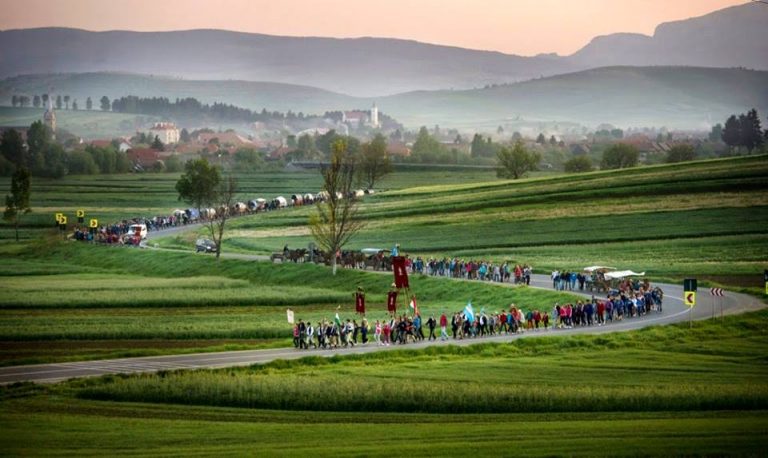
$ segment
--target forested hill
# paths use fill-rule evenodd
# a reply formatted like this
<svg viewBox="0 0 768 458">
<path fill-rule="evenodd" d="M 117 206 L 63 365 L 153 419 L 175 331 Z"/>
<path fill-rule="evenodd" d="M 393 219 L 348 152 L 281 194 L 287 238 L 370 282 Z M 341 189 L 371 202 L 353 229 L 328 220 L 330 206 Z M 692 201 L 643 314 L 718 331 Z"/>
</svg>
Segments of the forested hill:
<svg viewBox="0 0 768 458">
<path fill-rule="evenodd" d="M 755 108 L 761 113 L 768 113 L 768 71 L 684 67 L 608 67 L 482 89 L 461 91 L 417 91 L 379 98 L 357 98 L 306 86 L 238 81 L 195 81 L 139 75 L 102 73 L 24 76 L 0 81 L 0 103 L 8 105 L 13 94 L 40 94 L 50 91 L 69 95 L 84 107 L 85 98 L 90 96 L 96 108 L 102 95 L 112 99 L 127 96 L 178 98 L 193 97 L 203 103 L 225 103 L 256 111 L 262 110 L 314 114 L 321 114 L 327 111 L 369 108 L 374 101 L 382 111 L 409 127 L 438 124 L 446 127 L 492 128 L 518 119 L 569 122 L 592 126 L 605 122 L 624 127 L 647 126 L 708 129 L 717 122 L 722 122 L 731 114 Z"/>
</svg>

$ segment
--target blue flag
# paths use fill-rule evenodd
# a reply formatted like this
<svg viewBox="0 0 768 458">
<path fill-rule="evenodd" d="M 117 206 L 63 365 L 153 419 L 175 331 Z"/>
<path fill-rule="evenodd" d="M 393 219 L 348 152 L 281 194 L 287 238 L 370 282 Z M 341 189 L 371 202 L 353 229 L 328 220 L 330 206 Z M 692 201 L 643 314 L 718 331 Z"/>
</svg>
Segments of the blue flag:
<svg viewBox="0 0 768 458">
<path fill-rule="evenodd" d="M 470 300 L 464 310 L 464 314 L 467 320 L 471 323 L 473 323 L 475 319 L 474 313 L 471 302 Z"/>
</svg>

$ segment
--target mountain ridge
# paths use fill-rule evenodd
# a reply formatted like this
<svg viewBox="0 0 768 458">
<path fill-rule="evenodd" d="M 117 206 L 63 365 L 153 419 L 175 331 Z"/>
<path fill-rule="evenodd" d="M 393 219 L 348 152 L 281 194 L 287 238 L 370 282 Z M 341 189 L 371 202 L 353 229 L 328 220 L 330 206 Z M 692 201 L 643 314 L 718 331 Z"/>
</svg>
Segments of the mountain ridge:
<svg viewBox="0 0 768 458">
<path fill-rule="evenodd" d="M 523 56 L 490 50 L 476 50 L 396 38 L 361 37 L 357 38 L 291 37 L 211 29 L 164 32 L 107 31 L 97 32 L 59 27 L 0 31 L 0 78 L 32 73 L 127 71 L 143 74 L 177 75 L 188 79 L 266 81 L 307 85 L 359 97 L 382 96 L 415 90 L 467 89 L 526 80 L 592 68 L 619 65 L 685 65 L 719 67 L 743 67 L 768 70 L 768 7 L 751 3 L 716 11 L 700 17 L 658 24 L 653 36 L 622 33 L 596 37 L 578 51 L 568 56 L 546 54 Z"/>
</svg>

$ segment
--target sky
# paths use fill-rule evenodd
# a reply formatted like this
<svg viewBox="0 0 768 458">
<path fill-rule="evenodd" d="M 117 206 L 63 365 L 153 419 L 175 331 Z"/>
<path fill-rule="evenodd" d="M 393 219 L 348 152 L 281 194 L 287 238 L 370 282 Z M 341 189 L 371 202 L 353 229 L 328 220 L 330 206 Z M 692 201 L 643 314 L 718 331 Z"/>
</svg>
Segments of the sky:
<svg viewBox="0 0 768 458">
<path fill-rule="evenodd" d="M 398 38 L 529 56 L 541 53 L 571 54 L 585 45 L 595 36 L 619 32 L 632 32 L 650 35 L 659 23 L 698 16 L 733 5 L 743 4 L 747 0 L 214 0 L 0 0 L 0 30 L 54 26 L 79 28 L 97 31 L 110 30 L 160 31 L 210 28 L 276 35 L 300 36 L 353 37 L 369 36 Z"/>
</svg>

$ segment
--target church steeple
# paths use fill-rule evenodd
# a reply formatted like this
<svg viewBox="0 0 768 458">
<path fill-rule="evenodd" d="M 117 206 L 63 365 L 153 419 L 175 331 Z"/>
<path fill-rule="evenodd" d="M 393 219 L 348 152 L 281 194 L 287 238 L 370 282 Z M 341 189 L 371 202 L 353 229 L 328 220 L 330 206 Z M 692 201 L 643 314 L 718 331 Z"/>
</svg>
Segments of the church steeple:
<svg viewBox="0 0 768 458">
<path fill-rule="evenodd" d="M 52 133 L 54 139 L 55 139 L 56 127 L 56 118 L 55 113 L 53 107 L 53 97 L 49 95 L 48 100 L 48 105 L 43 117 L 44 124 L 49 127 Z"/>
</svg>

